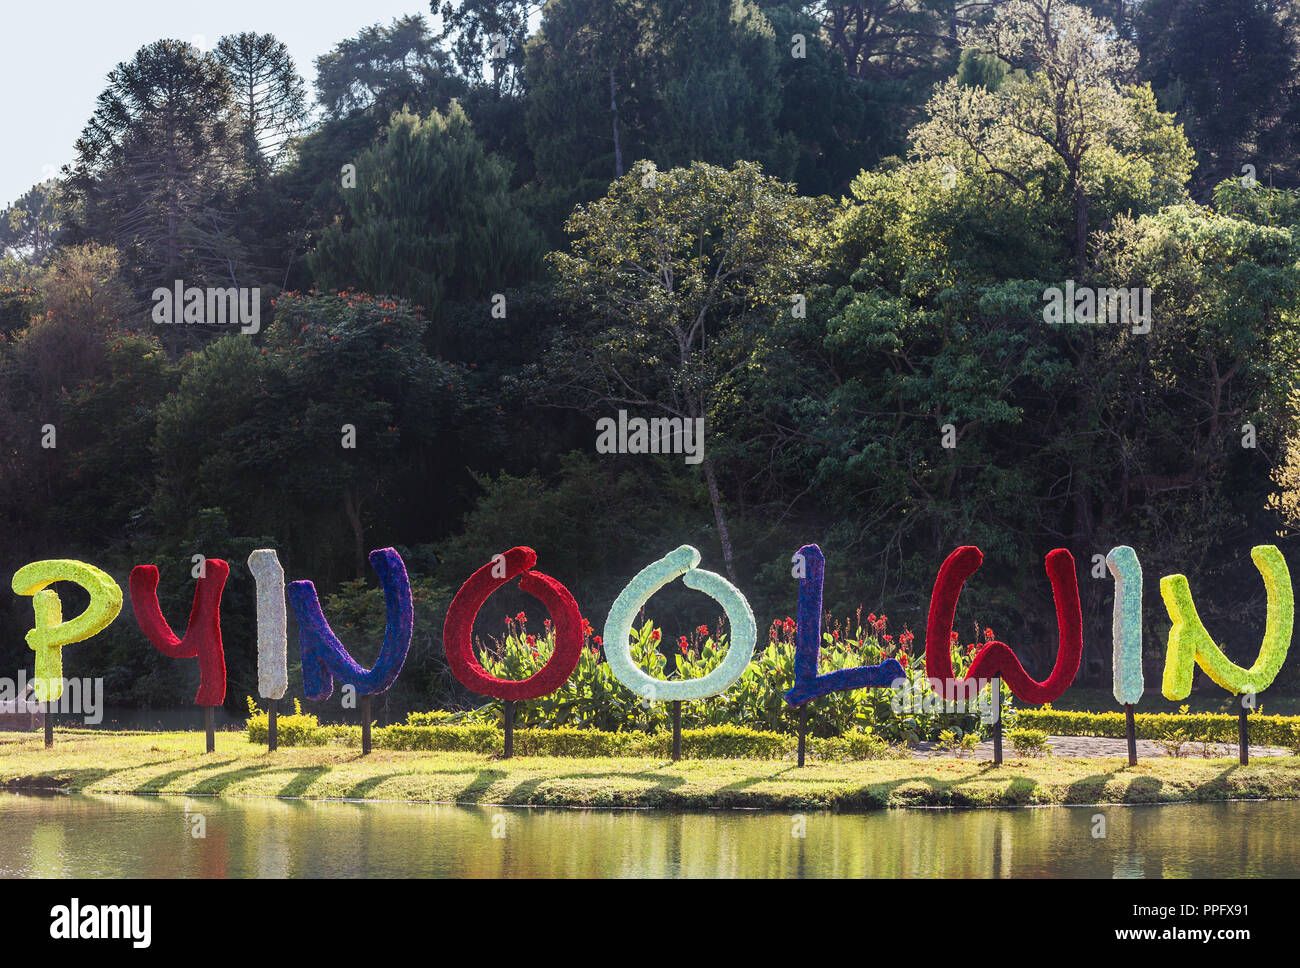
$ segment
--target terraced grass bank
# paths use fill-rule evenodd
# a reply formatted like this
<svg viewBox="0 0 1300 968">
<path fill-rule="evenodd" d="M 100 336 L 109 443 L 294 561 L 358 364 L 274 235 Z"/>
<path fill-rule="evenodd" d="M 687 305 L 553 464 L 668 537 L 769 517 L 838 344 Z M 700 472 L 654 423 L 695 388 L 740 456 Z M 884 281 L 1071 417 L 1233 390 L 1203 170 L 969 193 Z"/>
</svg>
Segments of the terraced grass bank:
<svg viewBox="0 0 1300 968">
<path fill-rule="evenodd" d="M 46 751 L 38 734 L 0 734 L 0 787 L 15 790 L 361 799 L 590 807 L 829 809 L 859 811 L 908 806 L 996 806 L 1097 803 L 1145 803 L 1300 798 L 1300 757 L 1260 759 L 1243 768 L 1231 759 L 1169 759 L 1145 761 L 1131 769 L 1120 759 L 1049 758 L 1007 761 L 1002 765 L 959 759 L 899 759 L 813 763 L 801 770 L 786 759 L 690 759 L 677 763 L 649 757 L 590 758 L 520 757 L 508 760 L 477 752 L 415 752 L 380 749 L 363 758 L 356 749 L 333 746 L 283 749 L 271 755 L 236 732 L 218 733 L 216 753 L 204 756 L 202 733 L 58 732 L 55 749 Z"/>
</svg>

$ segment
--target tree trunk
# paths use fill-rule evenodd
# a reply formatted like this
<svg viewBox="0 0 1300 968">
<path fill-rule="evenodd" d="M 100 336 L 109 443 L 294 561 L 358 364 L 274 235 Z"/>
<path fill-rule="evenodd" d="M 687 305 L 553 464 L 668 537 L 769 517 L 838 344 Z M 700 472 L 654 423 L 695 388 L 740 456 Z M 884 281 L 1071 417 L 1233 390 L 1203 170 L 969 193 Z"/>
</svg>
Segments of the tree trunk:
<svg viewBox="0 0 1300 968">
<path fill-rule="evenodd" d="M 609 79 L 615 168 L 615 178 L 623 177 L 624 171 L 623 161 L 618 124 L 619 120 L 616 99 L 616 86 L 614 69 L 611 65 L 609 69 Z"/>
<path fill-rule="evenodd" d="M 354 545 L 354 560 L 357 578 L 365 578 L 366 555 L 364 549 L 364 538 L 363 527 L 360 515 L 360 501 L 354 497 L 352 490 L 348 488 L 344 488 L 343 496 L 344 500 L 344 509 L 353 533 Z"/>
<path fill-rule="evenodd" d="M 1076 279 L 1080 285 L 1084 284 L 1087 262 L 1087 250 L 1089 207 L 1089 201 L 1080 179 L 1077 175 L 1074 179 L 1073 197 L 1075 213 L 1074 238 L 1072 242 Z"/>
<path fill-rule="evenodd" d="M 727 576 L 733 583 L 737 582 L 733 561 L 733 550 L 721 502 L 712 460 L 706 457 L 702 463 L 718 529 L 718 533 Z"/>
</svg>

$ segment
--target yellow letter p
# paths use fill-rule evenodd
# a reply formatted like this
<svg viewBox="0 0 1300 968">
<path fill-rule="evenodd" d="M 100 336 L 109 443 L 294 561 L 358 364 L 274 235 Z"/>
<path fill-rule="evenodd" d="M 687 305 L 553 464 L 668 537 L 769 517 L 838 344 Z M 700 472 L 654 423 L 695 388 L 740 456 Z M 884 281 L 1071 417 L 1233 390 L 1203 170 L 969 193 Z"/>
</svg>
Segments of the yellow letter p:
<svg viewBox="0 0 1300 968">
<path fill-rule="evenodd" d="M 35 628 L 27 633 L 26 641 L 35 654 L 34 693 L 38 701 L 57 700 L 62 695 L 63 680 L 61 650 L 63 646 L 88 639 L 112 623 L 120 612 L 123 602 L 122 590 L 108 574 L 87 563 L 71 560 L 47 560 L 27 564 L 13 575 L 12 588 L 16 594 L 33 597 Z M 70 621 L 62 622 L 62 609 L 57 593 L 45 587 L 59 581 L 78 583 L 89 594 L 90 602 L 85 611 Z"/>
</svg>

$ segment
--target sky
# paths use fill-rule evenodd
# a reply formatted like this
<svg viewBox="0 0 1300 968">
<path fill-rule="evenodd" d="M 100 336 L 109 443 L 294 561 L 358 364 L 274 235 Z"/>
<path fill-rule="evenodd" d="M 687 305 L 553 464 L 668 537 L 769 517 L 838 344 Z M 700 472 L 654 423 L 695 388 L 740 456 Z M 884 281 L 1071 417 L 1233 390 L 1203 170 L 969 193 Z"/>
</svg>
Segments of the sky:
<svg viewBox="0 0 1300 968">
<path fill-rule="evenodd" d="M 200 3 L 183 0 L 7 0 L 2 15 L 6 41 L 0 61 L 0 129 L 5 135 L 4 151 L 0 152 L 0 209 L 38 182 L 57 174 L 62 165 L 74 159 L 74 143 L 92 113 L 109 71 L 148 43 L 165 38 L 182 39 L 210 50 L 223 35 L 245 31 L 274 34 L 287 45 L 311 94 L 315 58 L 368 25 L 419 12 L 433 21 L 428 0 L 228 0 Z"/>
</svg>

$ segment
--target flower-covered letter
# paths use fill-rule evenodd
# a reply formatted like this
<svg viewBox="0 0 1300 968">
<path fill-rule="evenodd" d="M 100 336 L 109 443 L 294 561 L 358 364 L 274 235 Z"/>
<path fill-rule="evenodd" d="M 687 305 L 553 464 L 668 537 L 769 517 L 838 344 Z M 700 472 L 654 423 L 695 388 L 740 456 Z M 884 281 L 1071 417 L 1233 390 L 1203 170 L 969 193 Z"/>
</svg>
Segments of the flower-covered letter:
<svg viewBox="0 0 1300 968">
<path fill-rule="evenodd" d="M 1001 676 L 1016 697 L 1028 703 L 1048 703 L 1059 697 L 1072 682 L 1079 668 L 1082 650 L 1082 616 L 1074 558 L 1066 549 L 1054 549 L 1046 557 L 1046 569 L 1053 589 L 1059 636 L 1055 665 L 1049 677 L 1041 683 L 1032 679 L 1007 645 L 999 641 L 988 642 L 975 657 L 963 682 Z M 943 563 L 936 579 L 927 622 L 926 655 L 927 676 L 941 681 L 945 699 L 954 698 L 956 687 L 951 661 L 950 644 L 956 604 L 965 581 L 981 566 L 983 554 L 975 546 L 963 546 L 954 551 Z"/>
<path fill-rule="evenodd" d="M 277 700 L 283 697 L 288 688 L 287 655 L 287 614 L 285 592 L 284 571 L 274 549 L 259 549 L 252 552 L 248 559 L 248 566 L 255 579 L 258 647 L 257 669 L 259 694 L 264 698 Z"/>
<path fill-rule="evenodd" d="M 35 654 L 33 690 L 38 701 L 57 700 L 63 694 L 62 647 L 91 637 L 112 623 L 120 612 L 123 602 L 122 590 L 111 577 L 101 570 L 84 562 L 69 560 L 48 560 L 27 564 L 13 575 L 12 588 L 16 594 L 33 597 L 36 627 L 27 633 L 26 641 Z M 89 594 L 90 601 L 85 610 L 74 619 L 63 622 L 59 594 L 45 587 L 57 581 L 75 582 Z"/>
<path fill-rule="evenodd" d="M 370 552 L 369 561 L 377 574 L 384 592 L 386 611 L 385 639 L 379 656 L 371 670 L 363 668 L 353 659 L 333 632 L 322 612 L 314 584 L 309 581 L 294 581 L 288 586 L 288 597 L 299 624 L 299 641 L 304 689 L 307 698 L 314 701 L 326 700 L 332 695 L 334 680 L 354 688 L 357 695 L 373 695 L 386 691 L 399 676 L 410 647 L 414 618 L 410 584 L 403 561 L 394 548 L 386 548 Z"/>
<path fill-rule="evenodd" d="M 622 591 L 612 606 L 606 621 L 603 640 L 607 660 L 616 678 L 635 693 L 647 699 L 658 701 L 674 701 L 700 699 L 720 694 L 737 681 L 752 658 L 756 637 L 756 625 L 750 606 L 742 594 L 722 576 L 696 568 L 701 559 L 700 552 L 688 545 L 684 545 L 640 571 Z M 636 665 L 631 655 L 630 640 L 632 623 L 639 609 L 661 588 L 680 576 L 687 587 L 703 592 L 718 601 L 727 613 L 732 636 L 726 657 L 720 665 L 700 679 L 666 681 L 653 678 Z"/>
<path fill-rule="evenodd" d="M 1117 546 L 1106 556 L 1106 565 L 1114 578 L 1115 588 L 1112 627 L 1113 693 L 1118 703 L 1125 705 L 1134 705 L 1140 702 L 1144 689 L 1142 661 L 1142 604 L 1143 574 L 1135 550 L 1128 546 Z"/>
<path fill-rule="evenodd" d="M 797 706 L 830 693 L 861 688 L 886 687 L 905 677 L 905 671 L 897 659 L 891 658 L 877 665 L 838 670 L 824 675 L 817 675 L 822 633 L 821 628 L 825 557 L 818 545 L 810 544 L 800 548 L 794 559 L 800 566 L 798 601 L 798 619 L 794 668 L 796 685 L 784 695 L 788 705 Z"/>
<path fill-rule="evenodd" d="M 527 700 L 547 695 L 559 688 L 572 673 L 580 659 L 583 643 L 583 619 L 575 599 L 565 586 L 549 576 L 530 570 L 538 558 L 532 548 L 520 546 L 511 549 L 474 572 L 454 597 L 444 622 L 444 643 L 449 664 L 457 679 L 474 692 L 503 700 Z M 529 678 L 516 681 L 497 678 L 486 672 L 473 652 L 472 627 L 481 606 L 492 593 L 516 576 L 520 577 L 519 588 L 539 600 L 553 617 L 556 631 L 555 647 L 546 664 Z"/>
<path fill-rule="evenodd" d="M 197 580 L 193 603 L 184 639 L 177 638 L 162 614 L 157 595 L 159 572 L 155 565 L 139 565 L 132 569 L 129 578 L 129 590 L 132 607 L 138 623 L 148 639 L 160 652 L 172 658 L 198 658 L 201 678 L 195 701 L 199 706 L 219 706 L 225 701 L 226 673 L 221 632 L 220 601 L 229 572 L 229 564 L 222 559 L 205 559 L 203 575 Z"/>
<path fill-rule="evenodd" d="M 1235 665 L 1222 652 L 1207 632 L 1198 616 L 1185 575 L 1171 575 L 1160 579 L 1161 594 L 1173 624 L 1169 636 L 1162 688 L 1165 697 L 1174 701 L 1186 698 L 1191 690 L 1194 665 L 1199 665 L 1214 682 L 1234 694 L 1260 693 L 1270 685 L 1284 662 L 1292 635 L 1294 606 L 1292 585 L 1286 561 L 1275 545 L 1253 547 L 1251 556 L 1265 583 L 1267 607 L 1263 645 L 1255 663 L 1248 669 Z"/>
</svg>

